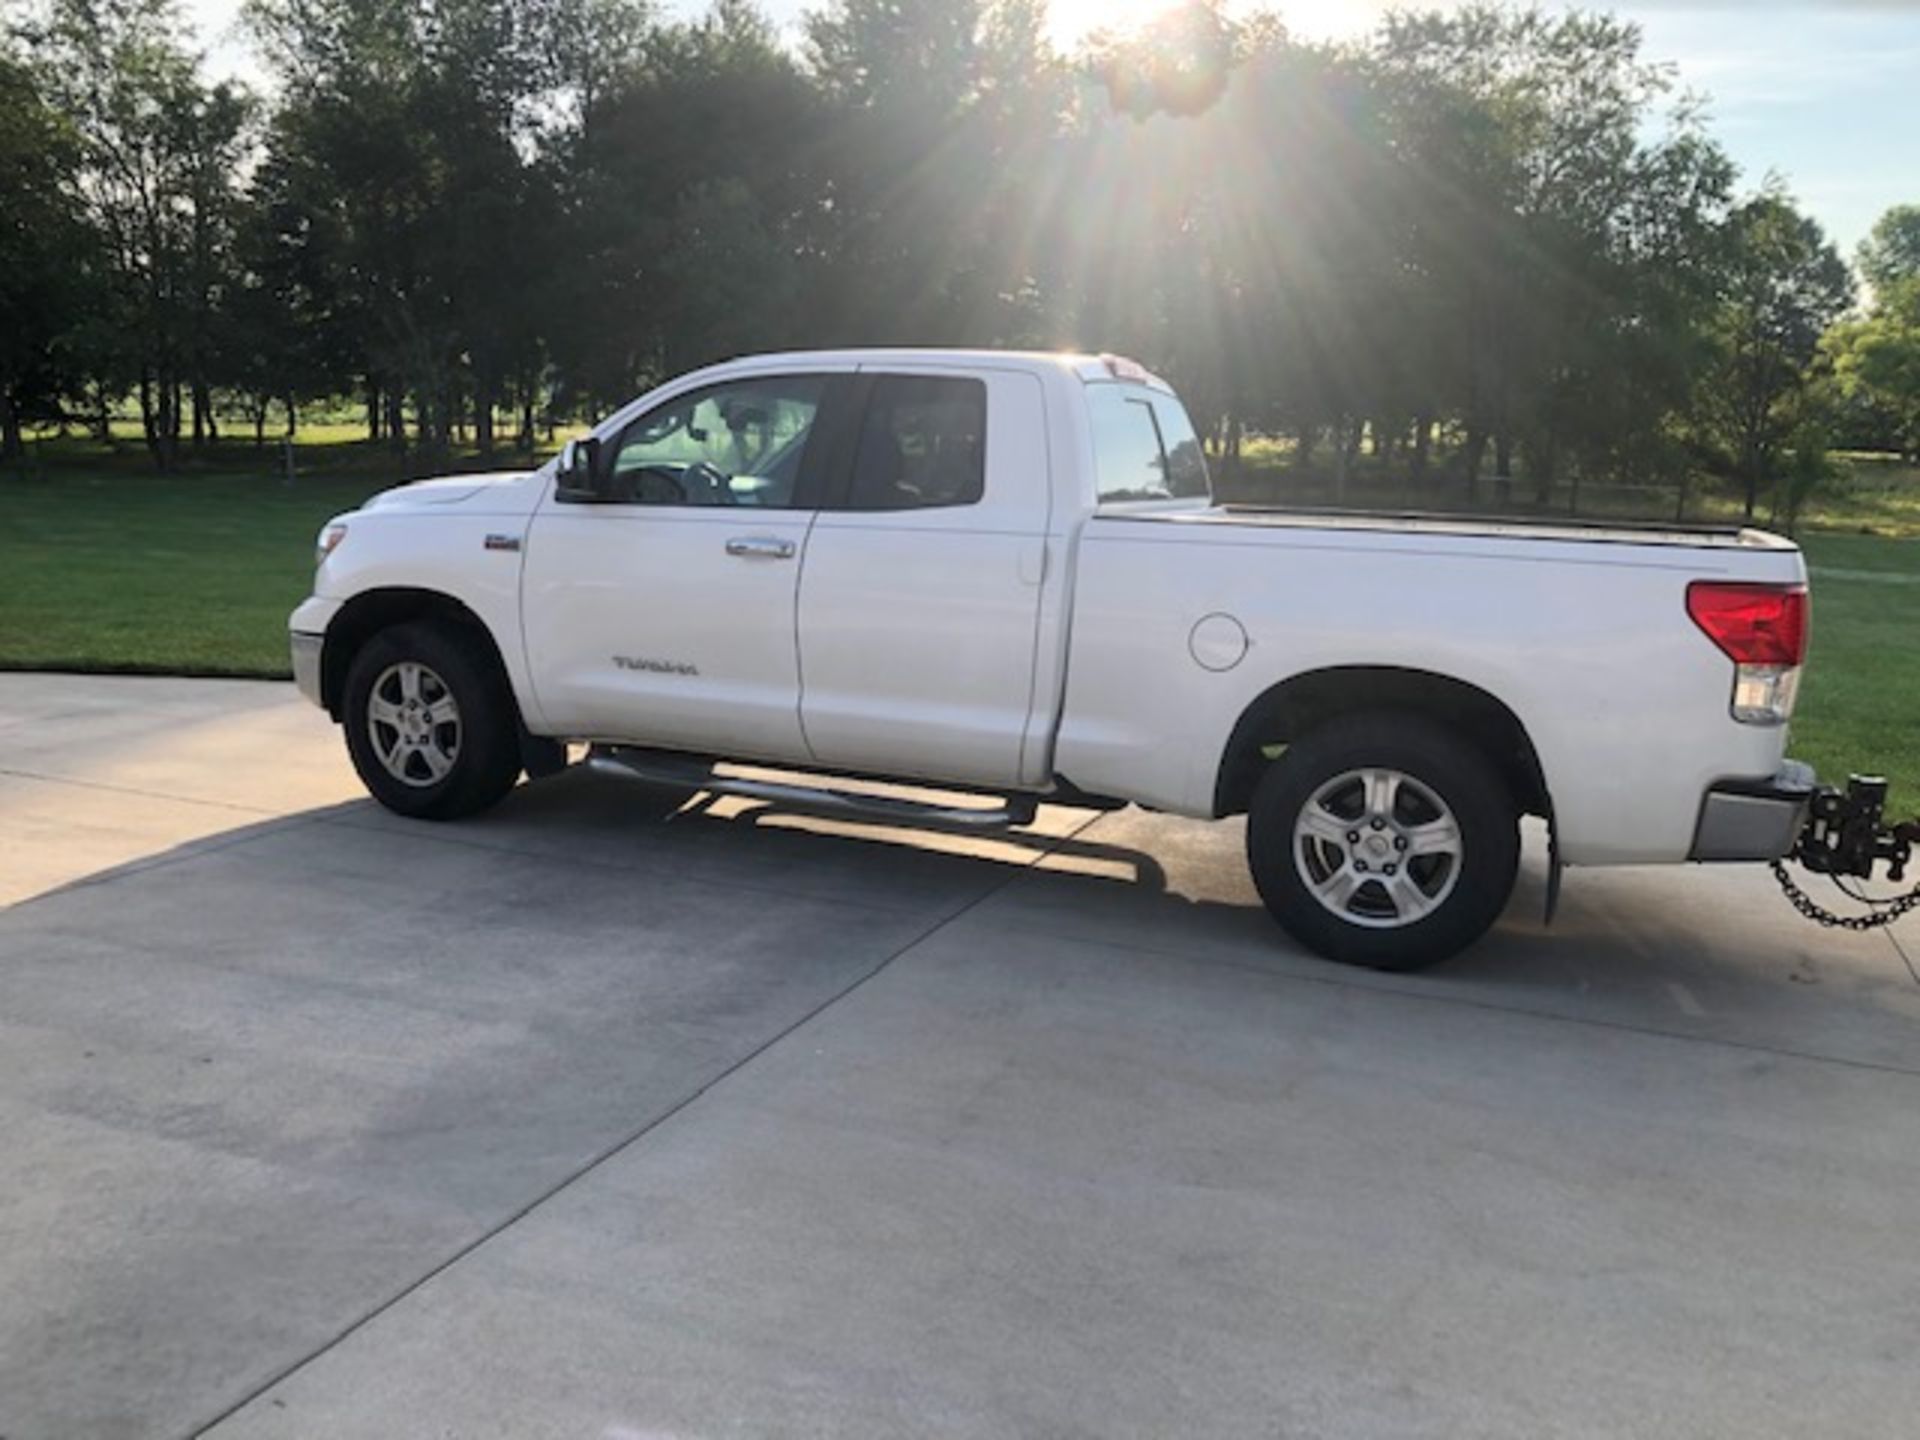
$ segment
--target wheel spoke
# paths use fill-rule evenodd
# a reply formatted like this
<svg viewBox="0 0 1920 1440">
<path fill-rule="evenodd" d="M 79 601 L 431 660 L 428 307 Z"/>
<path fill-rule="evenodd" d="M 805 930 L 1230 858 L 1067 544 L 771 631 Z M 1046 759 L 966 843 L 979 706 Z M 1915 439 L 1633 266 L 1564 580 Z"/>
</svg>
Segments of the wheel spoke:
<svg viewBox="0 0 1920 1440">
<path fill-rule="evenodd" d="M 1368 770 L 1363 773 L 1366 812 L 1371 818 L 1392 819 L 1401 778 L 1397 772 L 1385 770 Z"/>
<path fill-rule="evenodd" d="M 418 747 L 417 751 L 425 765 L 432 780 L 437 781 L 445 776 L 452 768 L 452 756 L 441 750 L 437 744 L 430 742 Z"/>
<path fill-rule="evenodd" d="M 1407 855 L 1412 856 L 1457 855 L 1462 847 L 1458 825 L 1448 816 L 1417 826 L 1411 827 L 1404 832 L 1408 842 Z"/>
<path fill-rule="evenodd" d="M 415 701 L 421 699 L 421 667 L 416 663 L 404 662 L 396 668 L 396 676 L 400 689 L 402 701 Z"/>
<path fill-rule="evenodd" d="M 458 708 L 450 693 L 436 700 L 427 707 L 426 713 L 429 720 L 436 725 L 454 723 L 458 718 Z"/>
<path fill-rule="evenodd" d="M 1310 801 L 1303 809 L 1299 818 L 1299 829 L 1316 838 L 1344 847 L 1347 832 L 1351 827 L 1326 810 L 1318 802 Z"/>
<path fill-rule="evenodd" d="M 1322 903 L 1337 911 L 1345 911 L 1363 881 L 1350 867 L 1344 865 L 1315 887 L 1315 892 Z"/>
<path fill-rule="evenodd" d="M 382 698 L 377 693 L 369 698 L 368 709 L 369 715 L 372 720 L 383 725 L 397 728 L 400 722 L 400 711 L 398 706 Z"/>
<path fill-rule="evenodd" d="M 1387 895 L 1393 904 L 1399 921 L 1403 923 L 1419 918 L 1432 908 L 1433 901 L 1408 874 L 1403 872 L 1384 883 Z"/>
</svg>

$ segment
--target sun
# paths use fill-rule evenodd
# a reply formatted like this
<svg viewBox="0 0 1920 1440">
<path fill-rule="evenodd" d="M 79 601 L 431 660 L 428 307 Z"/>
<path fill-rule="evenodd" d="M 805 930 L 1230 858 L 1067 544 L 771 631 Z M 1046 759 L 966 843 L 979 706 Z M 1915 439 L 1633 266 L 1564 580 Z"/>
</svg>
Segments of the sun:
<svg viewBox="0 0 1920 1440">
<path fill-rule="evenodd" d="M 1263 5 L 1257 0 L 1225 0 L 1221 10 L 1231 20 L 1257 8 L 1277 9 L 1290 34 L 1312 40 L 1334 40 L 1354 36 L 1371 29 L 1391 6 L 1390 0 L 1281 0 Z M 1100 30 L 1123 32 L 1140 27 L 1167 11 L 1181 8 L 1182 0 L 1048 0 L 1046 32 L 1055 48 L 1071 53 L 1087 35 Z"/>
<path fill-rule="evenodd" d="M 1097 31 L 1123 32 L 1137 28 L 1179 5 L 1179 0 L 1048 0 L 1046 33 L 1054 47 L 1069 54 L 1089 35 Z"/>
</svg>

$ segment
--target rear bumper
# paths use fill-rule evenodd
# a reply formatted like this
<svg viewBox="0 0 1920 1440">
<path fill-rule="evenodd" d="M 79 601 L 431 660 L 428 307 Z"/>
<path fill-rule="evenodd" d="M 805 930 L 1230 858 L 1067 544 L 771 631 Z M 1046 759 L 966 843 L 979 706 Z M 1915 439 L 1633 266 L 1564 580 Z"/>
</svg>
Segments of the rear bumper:
<svg viewBox="0 0 1920 1440">
<path fill-rule="evenodd" d="M 323 705 L 321 665 L 324 635 L 290 632 L 290 650 L 293 675 L 297 687 L 302 695 L 318 707 Z"/>
<path fill-rule="evenodd" d="M 1817 778 L 1811 767 L 1800 762 L 1786 761 L 1778 774 L 1766 781 L 1724 781 L 1712 786 L 1704 796 L 1689 858 L 1697 862 L 1766 861 L 1783 858 L 1795 846 Z"/>
</svg>

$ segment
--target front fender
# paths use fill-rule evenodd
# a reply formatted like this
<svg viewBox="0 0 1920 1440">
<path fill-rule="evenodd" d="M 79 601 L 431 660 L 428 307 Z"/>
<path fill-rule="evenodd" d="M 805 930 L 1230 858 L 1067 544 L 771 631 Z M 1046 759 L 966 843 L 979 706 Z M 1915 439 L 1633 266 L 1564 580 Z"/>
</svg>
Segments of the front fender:
<svg viewBox="0 0 1920 1440">
<path fill-rule="evenodd" d="M 545 724 L 531 680 L 520 619 L 521 551 L 529 524 L 528 515 L 492 513 L 466 505 L 359 513 L 345 518 L 349 534 L 316 571 L 315 595 L 294 612 L 290 628 L 303 633 L 327 634 L 376 595 L 403 594 L 436 597 L 468 613 L 490 636 L 528 729 L 545 734 Z"/>
</svg>

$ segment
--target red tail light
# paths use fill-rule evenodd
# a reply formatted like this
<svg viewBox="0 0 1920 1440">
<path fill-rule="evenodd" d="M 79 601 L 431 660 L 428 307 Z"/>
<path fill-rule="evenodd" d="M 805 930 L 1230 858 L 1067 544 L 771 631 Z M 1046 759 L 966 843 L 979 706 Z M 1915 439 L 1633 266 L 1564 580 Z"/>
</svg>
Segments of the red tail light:
<svg viewBox="0 0 1920 1440">
<path fill-rule="evenodd" d="M 1737 665 L 1797 667 L 1805 660 L 1808 630 L 1808 595 L 1804 586 L 1782 586 L 1747 583 L 1699 581 L 1689 585 L 1686 597 L 1687 613 L 1708 637 Z"/>
</svg>

